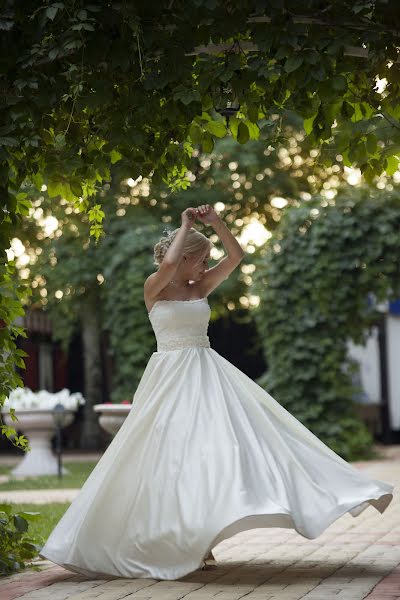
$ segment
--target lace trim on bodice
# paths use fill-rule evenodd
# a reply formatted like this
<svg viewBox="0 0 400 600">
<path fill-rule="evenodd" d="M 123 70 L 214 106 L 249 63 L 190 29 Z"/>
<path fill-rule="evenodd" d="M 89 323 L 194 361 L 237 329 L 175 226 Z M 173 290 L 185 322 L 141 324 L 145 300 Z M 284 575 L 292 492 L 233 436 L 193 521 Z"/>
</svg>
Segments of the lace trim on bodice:
<svg viewBox="0 0 400 600">
<path fill-rule="evenodd" d="M 207 302 L 207 297 L 203 297 L 199 298 L 186 300 L 174 299 L 163 299 L 155 301 L 151 309 L 148 313 L 149 318 L 151 316 L 156 306 L 163 303 L 192 303 L 196 302 L 203 301 Z"/>
</svg>

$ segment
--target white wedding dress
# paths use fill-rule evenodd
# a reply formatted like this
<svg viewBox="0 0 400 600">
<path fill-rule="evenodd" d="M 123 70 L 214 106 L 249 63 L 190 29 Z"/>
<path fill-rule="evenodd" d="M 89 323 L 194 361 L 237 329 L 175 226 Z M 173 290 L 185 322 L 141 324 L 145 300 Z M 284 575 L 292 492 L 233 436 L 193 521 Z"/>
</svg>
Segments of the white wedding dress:
<svg viewBox="0 0 400 600">
<path fill-rule="evenodd" d="M 371 505 L 382 514 L 393 498 L 394 485 L 370 478 L 338 456 L 257 384 L 212 348 L 207 335 L 211 309 L 205 297 L 194 300 L 163 300 L 155 302 L 149 316 L 157 341 L 157 351 L 151 355 L 135 393 L 130 413 L 89 476 L 75 499 L 51 533 L 39 555 L 68 569 L 92 577 L 111 576 L 133 578 L 177 579 L 201 567 L 210 550 L 220 542 L 241 531 L 266 527 L 292 528 L 308 539 L 316 538 L 333 522 L 348 511 L 354 518 Z"/>
</svg>

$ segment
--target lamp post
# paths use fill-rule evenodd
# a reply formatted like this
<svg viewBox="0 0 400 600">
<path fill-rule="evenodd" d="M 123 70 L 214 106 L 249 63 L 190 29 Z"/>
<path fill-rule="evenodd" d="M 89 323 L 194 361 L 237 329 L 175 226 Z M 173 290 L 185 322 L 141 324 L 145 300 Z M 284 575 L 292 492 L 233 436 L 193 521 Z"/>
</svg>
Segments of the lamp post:
<svg viewBox="0 0 400 600">
<path fill-rule="evenodd" d="M 64 424 L 65 412 L 65 406 L 61 403 L 57 403 L 53 409 L 53 416 L 56 427 L 56 452 L 58 460 L 58 478 L 61 479 L 62 477 L 62 449 L 61 430 Z"/>
</svg>

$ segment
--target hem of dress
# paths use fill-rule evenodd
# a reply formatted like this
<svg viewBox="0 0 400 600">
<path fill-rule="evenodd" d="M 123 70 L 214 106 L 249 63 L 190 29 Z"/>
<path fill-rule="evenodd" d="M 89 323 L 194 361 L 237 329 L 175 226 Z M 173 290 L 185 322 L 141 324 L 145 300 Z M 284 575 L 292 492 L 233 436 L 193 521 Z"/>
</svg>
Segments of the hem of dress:
<svg viewBox="0 0 400 600">
<path fill-rule="evenodd" d="M 382 514 L 393 500 L 393 493 L 389 492 L 380 492 L 376 496 L 372 496 L 368 499 L 353 501 L 337 505 L 325 518 L 323 524 L 310 535 L 295 524 L 290 512 L 262 513 L 244 514 L 237 519 L 228 523 L 213 539 L 206 551 L 208 552 L 212 550 L 214 546 L 240 532 L 255 528 L 272 528 L 277 527 L 295 530 L 298 534 L 307 539 L 312 540 L 318 537 L 332 524 L 344 514 L 348 513 L 355 518 L 371 505 Z M 279 525 L 263 524 L 271 517 L 287 517 L 287 526 Z M 257 525 L 248 527 L 245 522 L 252 519 L 259 522 Z M 222 532 L 228 530 L 226 535 Z"/>
<path fill-rule="evenodd" d="M 212 550 L 214 546 L 240 532 L 258 528 L 270 528 L 277 527 L 293 529 L 302 536 L 311 540 L 318 537 L 336 520 L 348 512 L 355 518 L 371 505 L 382 514 L 393 500 L 393 493 L 389 492 L 381 493 L 364 500 L 353 501 L 337 505 L 333 511 L 324 519 L 324 524 L 310 536 L 296 526 L 290 513 L 263 513 L 245 514 L 225 525 L 207 546 L 202 554 L 201 562 L 192 563 L 192 566 L 186 566 L 183 571 L 178 569 L 173 576 L 141 575 L 133 576 L 93 571 L 68 563 L 63 563 L 62 560 L 57 561 L 39 552 L 40 557 L 55 563 L 68 570 L 94 578 L 111 578 L 168 580 L 176 580 L 193 573 L 204 566 L 204 558 Z M 277 517 L 282 516 L 288 518 L 288 526 L 265 524 L 271 516 Z M 249 527 L 245 522 L 253 519 L 253 524 Z M 390 486 L 393 492 L 395 486 Z"/>
<path fill-rule="evenodd" d="M 92 579 L 133 579 L 153 579 L 159 581 L 163 581 L 176 580 L 190 574 L 203 567 L 205 564 L 203 558 L 200 563 L 192 569 L 186 569 L 183 574 L 174 575 L 173 577 L 169 577 L 150 575 L 142 575 L 132 576 L 113 573 L 106 573 L 99 571 L 93 571 L 70 563 L 66 563 L 59 559 L 57 560 L 46 555 L 39 551 L 38 556 L 43 559 L 48 560 L 60 566 L 65 569 L 73 572 L 77 574 L 86 576 Z"/>
</svg>

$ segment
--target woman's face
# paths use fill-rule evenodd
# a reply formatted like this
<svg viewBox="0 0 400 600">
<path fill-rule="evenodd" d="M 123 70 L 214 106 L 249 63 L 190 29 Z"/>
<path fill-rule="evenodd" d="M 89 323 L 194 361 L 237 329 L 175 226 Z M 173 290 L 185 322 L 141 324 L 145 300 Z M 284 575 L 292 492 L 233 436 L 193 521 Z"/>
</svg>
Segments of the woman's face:
<svg viewBox="0 0 400 600">
<path fill-rule="evenodd" d="M 186 260 L 183 260 L 183 265 L 185 265 L 185 269 L 189 279 L 196 281 L 201 280 L 205 272 L 208 268 L 208 264 L 210 259 L 210 255 L 209 253 L 199 261 L 199 258 L 196 256 L 186 256 Z"/>
</svg>

